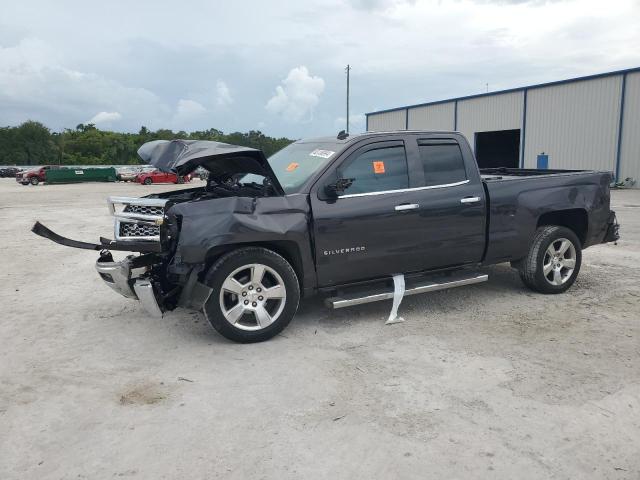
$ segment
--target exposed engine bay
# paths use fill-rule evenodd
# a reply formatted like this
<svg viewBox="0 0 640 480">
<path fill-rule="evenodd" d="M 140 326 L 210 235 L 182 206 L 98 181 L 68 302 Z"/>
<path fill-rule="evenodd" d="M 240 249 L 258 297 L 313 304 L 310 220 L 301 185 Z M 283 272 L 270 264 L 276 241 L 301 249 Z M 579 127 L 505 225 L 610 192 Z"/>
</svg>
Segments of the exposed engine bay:
<svg viewBox="0 0 640 480">
<path fill-rule="evenodd" d="M 206 186 L 190 189 L 173 191 L 155 195 L 151 195 L 145 198 L 161 198 L 169 200 L 172 204 L 188 201 L 206 200 L 219 198 L 238 197 L 247 197 L 251 198 L 280 196 L 279 195 L 266 177 L 262 183 L 252 182 L 242 182 L 240 176 L 234 176 L 228 178 L 224 181 L 208 179 Z"/>
</svg>

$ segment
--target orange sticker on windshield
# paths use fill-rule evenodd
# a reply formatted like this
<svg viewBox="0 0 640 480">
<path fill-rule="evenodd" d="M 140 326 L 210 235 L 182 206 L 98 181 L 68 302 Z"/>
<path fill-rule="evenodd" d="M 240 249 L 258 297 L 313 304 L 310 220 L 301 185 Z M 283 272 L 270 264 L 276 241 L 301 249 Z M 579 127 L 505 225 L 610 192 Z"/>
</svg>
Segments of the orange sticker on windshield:
<svg viewBox="0 0 640 480">
<path fill-rule="evenodd" d="M 375 161 L 371 164 L 373 164 L 373 169 L 375 174 L 381 174 L 385 173 L 385 166 L 383 161 Z"/>
<path fill-rule="evenodd" d="M 297 168 L 298 168 L 299 164 L 300 163 L 292 162 L 286 167 L 286 171 L 288 172 L 292 172 L 293 171 Z"/>
</svg>

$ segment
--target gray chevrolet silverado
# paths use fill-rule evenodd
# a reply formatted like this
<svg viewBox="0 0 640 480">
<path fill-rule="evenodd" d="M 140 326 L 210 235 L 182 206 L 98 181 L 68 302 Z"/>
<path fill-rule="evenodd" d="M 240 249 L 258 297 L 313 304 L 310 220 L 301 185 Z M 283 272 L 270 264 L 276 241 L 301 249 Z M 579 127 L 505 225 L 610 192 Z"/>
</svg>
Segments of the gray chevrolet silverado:
<svg viewBox="0 0 640 480">
<path fill-rule="evenodd" d="M 400 295 L 409 295 L 487 281 L 482 266 L 508 262 L 519 271 L 524 285 L 543 294 L 564 293 L 574 282 L 580 269 L 583 248 L 618 239 L 618 225 L 609 205 L 611 172 L 560 170 L 503 169 L 480 170 L 465 138 L 457 132 L 399 131 L 311 139 L 297 141 L 267 159 L 260 150 L 214 142 L 182 140 L 148 142 L 139 149 L 141 158 L 159 169 L 185 175 L 202 166 L 209 173 L 206 186 L 151 195 L 142 198 L 112 197 L 107 200 L 115 222 L 115 238 L 89 243 L 64 238 L 37 222 L 32 231 L 63 245 L 101 251 L 96 267 L 106 284 L 127 298 L 138 299 L 147 311 L 158 316 L 177 307 L 202 310 L 214 328 L 227 338 L 241 342 L 263 341 L 279 333 L 294 317 L 300 297 L 324 292 L 328 307 L 338 308 L 397 297 L 401 278 Z M 135 252 L 121 261 L 114 261 L 110 251 Z"/>
</svg>

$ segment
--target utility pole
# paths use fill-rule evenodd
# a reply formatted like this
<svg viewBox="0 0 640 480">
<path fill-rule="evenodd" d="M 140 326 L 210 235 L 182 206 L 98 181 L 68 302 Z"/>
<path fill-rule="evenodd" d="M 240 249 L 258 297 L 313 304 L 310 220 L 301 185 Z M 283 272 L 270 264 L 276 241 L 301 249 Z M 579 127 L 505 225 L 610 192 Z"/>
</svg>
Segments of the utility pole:
<svg viewBox="0 0 640 480">
<path fill-rule="evenodd" d="M 351 68 L 349 64 L 345 67 L 346 73 L 346 107 L 346 133 L 349 133 L 349 97 L 350 91 L 349 93 L 350 86 L 349 81 L 350 83 L 350 72 Z"/>
</svg>

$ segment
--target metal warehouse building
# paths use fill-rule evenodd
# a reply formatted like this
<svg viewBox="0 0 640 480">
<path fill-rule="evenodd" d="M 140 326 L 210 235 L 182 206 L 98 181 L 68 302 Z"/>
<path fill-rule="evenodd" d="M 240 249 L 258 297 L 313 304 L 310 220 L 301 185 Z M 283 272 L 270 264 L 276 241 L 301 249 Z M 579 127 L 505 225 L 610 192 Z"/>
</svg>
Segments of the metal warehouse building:
<svg viewBox="0 0 640 480">
<path fill-rule="evenodd" d="M 502 166 L 509 167 L 571 169 L 592 169 L 614 171 L 617 181 L 640 180 L 640 67 L 631 69 L 488 93 L 420 104 L 367 113 L 367 131 L 412 130 L 455 130 L 464 134 L 473 148 L 481 168 Z"/>
</svg>

